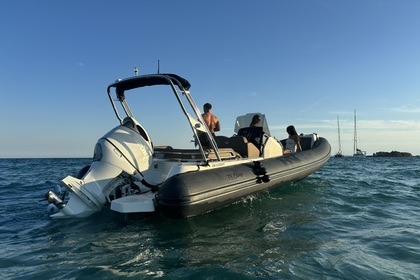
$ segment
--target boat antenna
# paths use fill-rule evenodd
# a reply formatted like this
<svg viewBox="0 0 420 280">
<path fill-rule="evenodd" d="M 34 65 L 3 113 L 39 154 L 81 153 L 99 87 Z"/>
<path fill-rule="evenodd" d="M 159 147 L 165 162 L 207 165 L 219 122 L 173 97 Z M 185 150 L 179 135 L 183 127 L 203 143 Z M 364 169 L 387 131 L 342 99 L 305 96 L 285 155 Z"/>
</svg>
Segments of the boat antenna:
<svg viewBox="0 0 420 280">
<path fill-rule="evenodd" d="M 158 69 L 157 74 L 160 74 L 160 60 L 158 60 Z"/>
<path fill-rule="evenodd" d="M 135 76 L 139 76 L 138 75 L 139 70 L 137 66 L 133 68 L 135 69 L 134 70 Z"/>
</svg>

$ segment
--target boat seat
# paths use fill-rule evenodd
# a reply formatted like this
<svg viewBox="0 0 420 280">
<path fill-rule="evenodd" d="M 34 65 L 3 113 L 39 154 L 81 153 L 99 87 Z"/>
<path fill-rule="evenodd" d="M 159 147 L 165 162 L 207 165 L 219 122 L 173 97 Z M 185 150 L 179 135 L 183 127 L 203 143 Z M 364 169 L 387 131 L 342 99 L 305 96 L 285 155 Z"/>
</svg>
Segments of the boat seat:
<svg viewBox="0 0 420 280">
<path fill-rule="evenodd" d="M 250 158 L 258 157 L 260 156 L 260 152 L 258 148 L 252 143 L 248 141 L 246 137 L 238 136 L 234 136 L 229 138 L 225 136 L 217 136 L 216 135 L 215 140 L 219 148 L 230 148 L 237 152 L 238 153 L 243 157 Z"/>
<path fill-rule="evenodd" d="M 301 142 L 300 140 L 301 147 L 303 151 L 312 149 L 312 148 L 314 144 L 318 139 L 318 135 L 315 133 L 311 133 L 313 134 L 300 134 L 299 138 L 300 136 Z"/>
<path fill-rule="evenodd" d="M 314 144 L 318 139 L 318 135 L 315 133 L 312 134 L 301 134 L 299 135 L 300 139 L 300 143 L 301 145 L 302 151 L 311 150 Z M 281 143 L 285 148 L 286 144 L 286 140 L 288 139 L 283 139 L 282 141 L 281 139 Z"/>
<path fill-rule="evenodd" d="M 193 161 L 199 161 L 203 159 L 203 157 L 200 151 L 196 149 L 175 149 L 170 146 L 158 146 L 154 148 L 154 157 L 160 159 L 170 159 L 174 160 Z"/>
<path fill-rule="evenodd" d="M 218 151 L 219 155 L 222 160 L 230 159 L 234 159 L 240 157 L 232 148 L 219 148 Z M 206 155 L 208 159 L 212 160 L 216 160 L 217 158 L 215 152 L 211 149 L 207 150 L 206 151 Z"/>
<path fill-rule="evenodd" d="M 199 161 L 203 159 L 203 157 L 200 151 L 196 149 L 175 149 L 170 146 L 156 146 L 154 149 L 154 157 L 158 159 L 165 159 L 187 161 Z M 218 151 L 219 155 L 222 160 L 229 159 L 234 159 L 240 157 L 240 154 L 236 153 L 232 148 L 220 148 Z M 216 155 L 212 149 L 206 149 L 205 151 L 206 157 L 210 160 L 215 160 L 217 159 Z"/>
<path fill-rule="evenodd" d="M 239 136 L 245 137 L 248 141 L 249 142 L 253 143 L 258 149 L 260 149 L 262 144 L 264 134 L 263 127 L 246 127 L 239 129 L 239 130 L 237 134 Z"/>
</svg>

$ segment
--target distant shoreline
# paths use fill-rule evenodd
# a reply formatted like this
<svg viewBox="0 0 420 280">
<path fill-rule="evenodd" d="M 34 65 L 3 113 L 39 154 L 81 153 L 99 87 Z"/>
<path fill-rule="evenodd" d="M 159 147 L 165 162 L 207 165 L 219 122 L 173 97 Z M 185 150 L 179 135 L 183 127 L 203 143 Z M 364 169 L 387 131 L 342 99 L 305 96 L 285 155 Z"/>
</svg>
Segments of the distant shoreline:
<svg viewBox="0 0 420 280">
<path fill-rule="evenodd" d="M 405 152 L 394 151 L 390 152 L 385 152 L 381 151 L 373 154 L 372 157 L 413 157 L 413 155 L 411 153 Z"/>
</svg>

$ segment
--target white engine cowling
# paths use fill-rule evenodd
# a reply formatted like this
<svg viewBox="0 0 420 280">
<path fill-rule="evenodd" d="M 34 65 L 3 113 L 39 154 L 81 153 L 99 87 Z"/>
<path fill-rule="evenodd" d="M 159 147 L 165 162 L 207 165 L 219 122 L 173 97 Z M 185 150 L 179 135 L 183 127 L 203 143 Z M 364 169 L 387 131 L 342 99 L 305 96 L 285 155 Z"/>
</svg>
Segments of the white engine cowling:
<svg viewBox="0 0 420 280">
<path fill-rule="evenodd" d="M 148 169 L 151 164 L 152 160 L 153 149 L 150 142 L 144 138 L 136 131 L 124 125 L 120 125 L 115 128 L 99 139 L 95 147 L 93 161 L 89 169 L 83 177 L 79 178 L 68 176 L 61 181 L 61 184 L 65 186 L 70 192 L 69 199 L 64 207 L 59 207 L 60 211 L 51 216 L 55 218 L 73 216 L 82 217 L 87 216 L 102 209 L 107 202 L 107 196 L 113 189 L 110 183 L 115 183 L 115 178 L 122 174 L 128 174 L 138 178 L 139 180 L 143 179 L 140 173 Z"/>
</svg>

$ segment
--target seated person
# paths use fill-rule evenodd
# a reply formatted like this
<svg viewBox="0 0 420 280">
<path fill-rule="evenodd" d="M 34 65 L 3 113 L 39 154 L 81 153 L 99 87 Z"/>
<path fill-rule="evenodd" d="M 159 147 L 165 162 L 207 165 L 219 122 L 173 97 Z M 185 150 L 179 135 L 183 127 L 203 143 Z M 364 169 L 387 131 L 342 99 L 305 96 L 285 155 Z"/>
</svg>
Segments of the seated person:
<svg viewBox="0 0 420 280">
<path fill-rule="evenodd" d="M 260 121 L 260 117 L 257 113 L 256 115 L 254 115 L 250 124 L 250 127 L 257 127 Z"/>
<path fill-rule="evenodd" d="M 299 151 L 303 151 L 302 150 L 300 143 L 300 138 L 294 126 L 292 125 L 291 125 L 287 127 L 286 131 L 287 131 L 289 136 L 286 140 L 286 144 L 283 154 L 292 154 Z"/>
<path fill-rule="evenodd" d="M 262 141 L 264 132 L 262 127 L 243 127 L 245 128 L 241 128 L 238 132 L 238 136 L 242 136 L 246 138 L 247 138 L 248 141 L 252 143 L 259 149 L 261 148 Z"/>
</svg>

